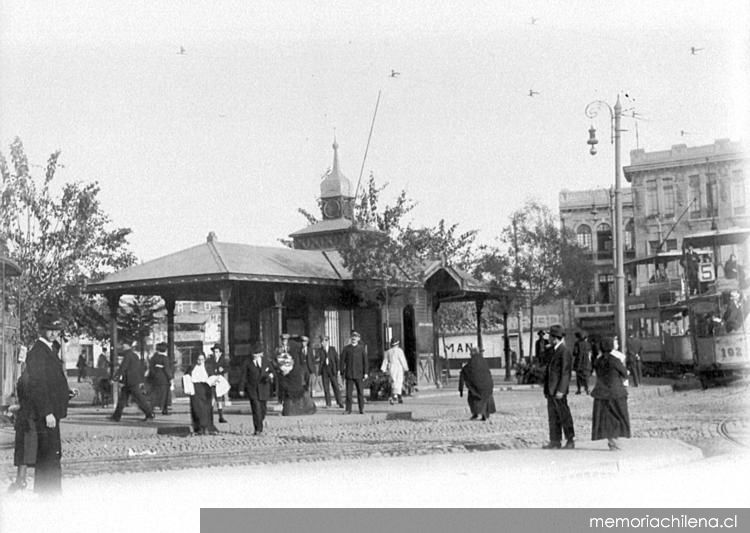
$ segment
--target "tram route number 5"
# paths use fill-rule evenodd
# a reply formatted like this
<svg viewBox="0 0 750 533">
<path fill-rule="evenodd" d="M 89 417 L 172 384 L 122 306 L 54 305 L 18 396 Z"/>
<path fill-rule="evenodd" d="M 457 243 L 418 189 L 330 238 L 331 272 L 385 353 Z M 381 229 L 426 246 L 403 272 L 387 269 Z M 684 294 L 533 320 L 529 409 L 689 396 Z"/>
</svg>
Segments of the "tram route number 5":
<svg viewBox="0 0 750 533">
<path fill-rule="evenodd" d="M 715 275 L 713 265 L 712 263 L 701 263 L 699 266 L 699 278 L 700 282 L 711 282 L 715 280 Z"/>
</svg>

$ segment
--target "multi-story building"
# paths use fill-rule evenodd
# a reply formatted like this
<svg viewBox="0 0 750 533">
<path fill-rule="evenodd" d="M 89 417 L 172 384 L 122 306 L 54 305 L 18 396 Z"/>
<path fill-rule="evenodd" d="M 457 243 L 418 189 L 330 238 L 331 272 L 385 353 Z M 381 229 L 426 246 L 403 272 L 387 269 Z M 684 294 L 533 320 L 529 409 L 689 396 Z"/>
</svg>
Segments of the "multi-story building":
<svg viewBox="0 0 750 533">
<path fill-rule="evenodd" d="M 575 301 L 574 315 L 577 325 L 589 332 L 605 332 L 614 330 L 614 305 L 615 293 L 613 233 L 614 193 L 608 189 L 598 189 L 575 191 L 563 189 L 559 195 L 559 205 L 561 221 L 564 228 L 573 231 L 579 244 L 587 250 L 595 267 L 592 289 L 585 301 Z M 624 253 L 626 260 L 634 256 L 636 243 L 633 226 L 634 213 L 632 195 L 630 189 L 623 189 L 623 219 L 625 223 L 625 244 Z"/>
<path fill-rule="evenodd" d="M 632 186 L 634 201 L 636 253 L 639 257 L 665 251 L 681 249 L 683 235 L 714 229 L 724 229 L 732 227 L 747 227 L 750 223 L 750 211 L 747 206 L 747 194 L 745 183 L 750 160 L 741 143 L 721 138 L 710 145 L 688 147 L 683 144 L 673 146 L 668 150 L 650 152 L 640 149 L 631 151 L 631 165 L 623 168 L 625 178 Z"/>
</svg>

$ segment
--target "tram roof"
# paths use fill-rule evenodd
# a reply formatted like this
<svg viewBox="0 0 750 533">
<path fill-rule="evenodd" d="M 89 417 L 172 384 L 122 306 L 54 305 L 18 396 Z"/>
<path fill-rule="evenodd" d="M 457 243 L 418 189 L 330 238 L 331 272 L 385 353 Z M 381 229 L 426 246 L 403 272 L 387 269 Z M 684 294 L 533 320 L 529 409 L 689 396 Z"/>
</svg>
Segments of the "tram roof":
<svg viewBox="0 0 750 533">
<path fill-rule="evenodd" d="M 735 227 L 725 229 L 705 231 L 687 235 L 683 238 L 683 246 L 691 245 L 695 247 L 704 247 L 728 245 L 739 244 L 744 243 L 750 235 L 750 228 Z"/>
<path fill-rule="evenodd" d="M 637 265 L 655 263 L 679 259 L 682 257 L 682 252 L 678 250 L 667 251 L 658 253 L 629 260 L 624 263 L 626 265 Z"/>
</svg>

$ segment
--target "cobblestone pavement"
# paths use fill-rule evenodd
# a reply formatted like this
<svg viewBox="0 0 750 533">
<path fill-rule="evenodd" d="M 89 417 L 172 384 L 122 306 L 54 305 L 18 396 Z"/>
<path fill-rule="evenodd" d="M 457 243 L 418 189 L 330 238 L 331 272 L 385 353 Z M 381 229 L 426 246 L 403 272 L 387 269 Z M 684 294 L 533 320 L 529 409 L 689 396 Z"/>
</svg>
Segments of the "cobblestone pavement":
<svg viewBox="0 0 750 533">
<path fill-rule="evenodd" d="M 425 393 L 392 409 L 412 410 L 412 420 L 366 417 L 344 417 L 313 415 L 297 422 L 269 415 L 263 437 L 252 436 L 251 415 L 235 412 L 230 418 L 231 424 L 217 436 L 181 437 L 149 433 L 93 434 L 85 432 L 75 433 L 63 440 L 63 470 L 66 477 L 104 473 L 170 470 L 192 466 L 247 465 L 331 460 L 353 458 L 438 454 L 463 454 L 481 450 L 538 448 L 546 441 L 546 405 L 539 389 L 495 391 L 498 413 L 487 422 L 469 420 L 465 400 L 458 397 L 455 391 L 444 390 Z M 674 392 L 665 387 L 643 387 L 631 390 L 629 405 L 633 437 L 678 439 L 701 448 L 706 456 L 728 453 L 748 444 L 746 431 L 749 390 L 745 384 L 730 387 Z M 579 441 L 590 439 L 591 397 L 570 395 L 569 400 Z M 13 477 L 12 448 L 5 439 L 0 453 L 6 479 Z M 240 402 L 246 414 L 246 402 Z"/>
</svg>

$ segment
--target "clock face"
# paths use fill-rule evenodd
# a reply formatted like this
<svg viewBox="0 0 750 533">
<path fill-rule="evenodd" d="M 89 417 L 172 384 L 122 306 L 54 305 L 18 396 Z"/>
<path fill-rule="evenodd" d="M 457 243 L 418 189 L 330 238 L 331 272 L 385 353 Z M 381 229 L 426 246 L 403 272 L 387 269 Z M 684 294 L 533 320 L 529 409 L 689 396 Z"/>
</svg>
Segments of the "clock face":
<svg viewBox="0 0 750 533">
<path fill-rule="evenodd" d="M 337 200 L 327 200 L 323 207 L 323 214 L 328 218 L 335 218 L 341 216 L 341 203 Z"/>
</svg>

